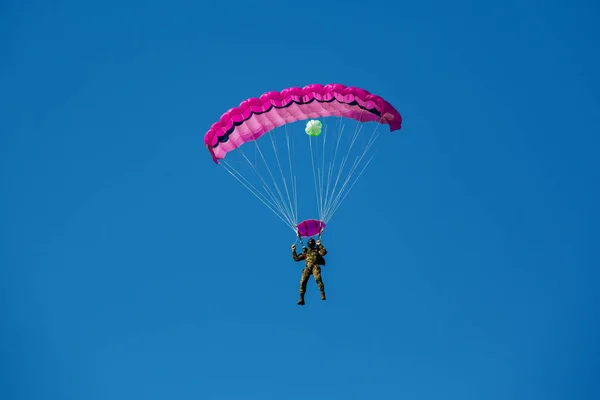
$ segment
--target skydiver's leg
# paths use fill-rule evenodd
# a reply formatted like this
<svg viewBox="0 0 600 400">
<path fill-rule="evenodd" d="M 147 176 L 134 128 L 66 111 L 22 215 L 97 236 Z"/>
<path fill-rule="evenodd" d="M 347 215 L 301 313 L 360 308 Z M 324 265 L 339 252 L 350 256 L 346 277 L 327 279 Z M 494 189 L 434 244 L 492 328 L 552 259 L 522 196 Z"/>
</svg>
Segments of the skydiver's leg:
<svg viewBox="0 0 600 400">
<path fill-rule="evenodd" d="M 303 305 L 305 304 L 304 299 L 304 295 L 306 291 L 306 289 L 307 283 L 311 273 L 309 269 L 308 268 L 304 268 L 302 272 L 300 283 L 300 298 L 298 302 L 299 305 Z"/>
<path fill-rule="evenodd" d="M 315 266 L 317 267 L 314 267 L 312 272 L 318 287 L 319 287 L 321 295 L 322 300 L 326 300 L 324 284 L 322 280 L 321 274 L 321 270 L 320 266 Z"/>
</svg>

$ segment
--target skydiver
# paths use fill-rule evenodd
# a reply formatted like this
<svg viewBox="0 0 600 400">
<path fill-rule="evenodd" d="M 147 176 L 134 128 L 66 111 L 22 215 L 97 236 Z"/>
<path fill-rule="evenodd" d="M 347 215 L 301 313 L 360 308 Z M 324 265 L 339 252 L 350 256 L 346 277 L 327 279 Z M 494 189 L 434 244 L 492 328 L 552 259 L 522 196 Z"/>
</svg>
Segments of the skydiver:
<svg viewBox="0 0 600 400">
<path fill-rule="evenodd" d="M 306 265 L 302 272 L 300 284 L 300 298 L 297 304 L 300 305 L 305 305 L 304 296 L 306 290 L 306 286 L 310 275 L 313 275 L 320 290 L 322 300 L 326 299 L 323 282 L 321 276 L 321 265 L 325 265 L 325 259 L 322 257 L 327 254 L 327 250 L 322 245 L 320 239 L 315 242 L 314 238 L 311 238 L 308 242 L 308 248 L 304 248 L 302 253 L 299 256 L 296 252 L 296 246 L 294 243 L 291 247 L 293 260 L 298 262 L 299 261 L 306 260 Z"/>
</svg>

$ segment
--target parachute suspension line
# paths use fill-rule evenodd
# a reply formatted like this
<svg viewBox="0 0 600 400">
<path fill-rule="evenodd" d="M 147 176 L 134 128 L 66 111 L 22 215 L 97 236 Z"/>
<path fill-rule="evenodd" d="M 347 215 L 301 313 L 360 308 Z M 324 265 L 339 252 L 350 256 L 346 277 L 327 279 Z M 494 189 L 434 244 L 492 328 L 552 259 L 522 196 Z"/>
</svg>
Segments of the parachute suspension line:
<svg viewBox="0 0 600 400">
<path fill-rule="evenodd" d="M 361 176 L 373 159 L 374 155 L 370 157 L 370 158 L 360 172 L 348 189 L 345 194 L 343 194 L 350 180 L 356 169 L 362 160 L 366 155 L 377 139 L 379 135 L 374 133 L 373 136 L 365 148 L 362 154 L 357 160 L 353 166 L 349 174 L 340 191 L 330 206 L 326 220 L 330 220 L 333 215 L 350 192 Z"/>
<path fill-rule="evenodd" d="M 305 248 L 306 250 L 306 248 L 302 239 L 302 237 L 299 232 L 295 232 L 297 233 L 297 237 L 299 240 L 304 251 Z"/>
<path fill-rule="evenodd" d="M 357 123 L 355 131 L 350 142 L 350 145 L 345 155 L 342 159 L 340 167 L 333 187 L 331 192 L 331 196 L 329 200 L 329 204 L 327 205 L 327 209 L 329 209 L 338 184 L 343 170 L 345 166 L 351 151 L 356 141 L 356 140 L 362 129 L 362 124 Z M 357 121 L 361 121 L 363 110 L 361 110 L 360 116 Z M 327 223 L 324 219 L 323 221 Z"/>
<path fill-rule="evenodd" d="M 281 205 L 284 210 L 285 210 L 286 214 L 291 221 L 293 221 L 293 217 L 291 215 L 291 210 L 288 210 L 284 200 L 278 185 L 268 164 L 262 152 L 258 143 L 258 140 L 253 140 L 260 155 L 262 159 L 266 166 L 270 176 L 274 184 L 276 190 L 279 195 L 281 201 Z"/>
<path fill-rule="evenodd" d="M 256 164 L 253 164 L 250 160 L 240 148 L 240 153 L 252 168 L 255 172 L 263 184 L 263 188 L 268 195 L 269 195 L 271 200 L 282 215 L 289 219 L 288 214 L 284 210 L 283 206 L 277 199 L 277 198 L 269 186 L 256 166 Z"/>
<path fill-rule="evenodd" d="M 368 144 L 364 149 L 362 154 L 358 156 L 357 157 L 351 167 L 345 179 L 336 196 L 332 200 L 328 208 L 331 208 L 339 198 L 342 194 L 347 184 L 355 170 L 364 156 L 368 151 L 370 147 Z"/>
<path fill-rule="evenodd" d="M 288 153 L 289 168 L 290 176 L 290 184 L 294 201 L 293 207 L 294 211 L 294 221 L 297 225 L 299 217 L 298 207 L 297 190 L 297 181 L 296 176 L 294 171 L 295 161 L 295 157 L 293 157 L 293 152 L 294 148 L 293 137 L 292 138 L 292 145 L 290 148 L 290 137 L 287 124 L 285 124 L 284 128 Z M 289 118 L 290 114 L 289 111 L 286 110 Z M 294 161 L 291 159 L 294 158 Z"/>
<path fill-rule="evenodd" d="M 329 189 L 331 185 L 331 180 L 334 167 L 337 157 L 339 146 L 343 132 L 346 126 L 342 123 L 342 119 L 341 115 L 339 119 L 340 125 L 338 132 L 339 132 L 338 136 L 335 150 L 333 160 L 329 162 L 328 174 L 325 202 L 326 206 L 328 204 L 329 194 Z"/>
<path fill-rule="evenodd" d="M 278 208 L 268 199 L 249 182 L 226 160 L 222 160 L 225 170 L 230 174 L 256 197 L 270 210 L 290 228 L 295 231 L 295 226 L 291 225 L 290 222 L 285 219 L 285 215 L 280 215 L 281 211 L 277 212 L 274 208 Z"/>
<path fill-rule="evenodd" d="M 293 210 L 294 218 L 294 222 L 298 222 L 297 198 L 296 186 L 295 181 L 295 177 L 293 172 L 291 152 L 289 136 L 288 131 L 286 126 L 285 131 L 286 144 L 288 156 L 288 160 L 290 177 L 290 186 L 291 196 L 293 200 L 293 204 L 291 205 Z"/>
<path fill-rule="evenodd" d="M 334 214 L 345 199 L 348 195 L 358 180 L 362 175 L 366 168 L 371 162 L 374 156 L 371 156 L 371 157 L 367 162 L 352 184 L 348 190 L 340 200 L 336 202 L 334 206 L 328 211 L 328 215 L 326 217 L 324 221 L 326 223 L 332 218 Z"/>
<path fill-rule="evenodd" d="M 325 187 L 324 183 L 325 171 L 325 158 L 326 152 L 325 152 L 327 137 L 327 124 L 324 128 L 324 134 L 323 132 L 324 137 L 323 142 L 322 156 L 322 160 L 320 174 L 320 180 L 319 185 L 321 193 L 321 206 L 322 214 L 320 218 L 322 221 L 325 213 L 325 204 L 324 200 L 326 196 L 325 197 L 324 191 Z"/>
<path fill-rule="evenodd" d="M 356 144 L 364 128 L 360 114 L 352 136 L 343 139 L 346 124 L 340 115 L 337 138 L 332 139 L 332 145 L 327 143 L 329 126 L 325 124 L 322 137 L 308 135 L 313 173 L 313 178 L 319 218 L 323 223 L 328 223 L 350 193 L 373 159 L 374 155 L 365 160 L 380 135 L 378 131 L 383 117 L 378 122 L 365 146 Z M 240 147 L 238 151 L 261 180 L 253 184 L 227 161 L 223 160 L 225 169 L 295 233 L 299 234 L 297 226 L 299 217 L 296 166 L 296 156 L 294 152 L 294 135 L 290 133 L 288 126 L 284 123 L 285 139 L 284 146 L 287 150 L 289 175 L 284 171 L 286 162 L 285 156 L 280 155 L 281 144 L 277 143 L 278 136 L 269 131 L 269 135 L 272 147 L 283 184 L 277 182 L 277 172 L 273 170 L 265 156 L 264 147 L 254 140 L 256 146 L 253 157 L 249 158 Z M 264 175 L 265 171 L 259 167 L 259 157 L 264 162 L 272 183 L 268 183 L 268 178 Z M 342 140 L 349 145 L 346 152 L 339 148 Z M 354 147 L 362 147 L 353 153 L 360 153 L 350 163 Z M 321 138 L 323 143 L 318 143 Z M 341 156 L 341 162 L 337 161 Z"/>
<path fill-rule="evenodd" d="M 320 207 L 319 189 L 318 188 L 315 167 L 313 150 L 312 141 L 313 137 L 309 135 L 309 144 L 310 148 L 312 165 L 313 173 L 314 184 L 315 188 L 315 192 L 317 203 L 319 218 L 321 219 L 323 214 Z"/>
<path fill-rule="evenodd" d="M 273 147 L 273 148 L 279 169 L 283 182 L 285 189 L 289 206 L 289 210 L 291 219 L 296 225 L 297 221 L 297 217 L 294 212 L 293 205 L 292 207 L 292 202 L 288 188 L 287 181 L 284 175 L 281 165 L 279 157 L 279 152 L 276 143 L 277 142 L 273 139 L 272 130 L 269 134 Z"/>
<path fill-rule="evenodd" d="M 372 156 L 367 162 L 353 182 L 347 191 L 344 194 L 344 191 L 354 172 L 356 168 L 353 168 L 341 189 L 329 208 L 328 213 L 325 219 L 325 222 L 328 222 L 344 200 L 350 192 L 356 183 L 372 160 L 374 156 Z M 360 158 L 362 159 L 366 153 Z"/>
<path fill-rule="evenodd" d="M 290 159 L 290 172 L 293 176 L 294 195 L 296 215 L 298 219 L 298 215 L 299 217 L 297 190 L 297 177 L 295 173 L 293 168 L 296 164 L 296 160 L 294 148 L 294 138 L 292 135 L 292 142 L 291 151 L 290 153 L 289 138 L 289 133 L 287 129 L 287 125 L 286 124 L 285 129 L 288 146 L 288 155 L 291 154 Z M 293 157 L 293 162 L 292 160 Z"/>
<path fill-rule="evenodd" d="M 250 160 L 246 155 L 240 147 L 239 151 L 243 158 L 247 161 L 250 166 L 255 172 L 262 182 L 264 186 L 263 187 L 269 195 L 271 200 L 279 211 L 288 221 L 292 225 L 294 225 L 290 217 L 283 204 L 279 202 L 269 186 L 266 182 L 259 170 L 257 168 Z"/>
<path fill-rule="evenodd" d="M 327 126 L 325 125 L 323 129 L 323 145 L 321 151 L 321 160 L 319 168 L 318 166 L 319 176 L 320 199 L 321 205 L 321 221 L 324 216 L 325 212 L 325 205 L 324 201 L 325 197 L 325 187 L 324 183 L 325 169 L 324 163 L 326 155 L 325 148 L 326 148 L 327 132 Z"/>
<path fill-rule="evenodd" d="M 361 170 L 344 195 L 344 191 L 356 169 L 375 142 L 379 136 L 379 132 L 377 132 L 380 126 L 381 121 L 384 117 L 381 117 L 372 135 L 360 156 L 355 161 L 348 175 L 348 176 L 338 194 L 328 207 L 326 216 L 324 220 L 326 223 L 329 221 L 355 185 L 373 159 L 374 155 L 370 157 L 370 158 Z"/>
</svg>

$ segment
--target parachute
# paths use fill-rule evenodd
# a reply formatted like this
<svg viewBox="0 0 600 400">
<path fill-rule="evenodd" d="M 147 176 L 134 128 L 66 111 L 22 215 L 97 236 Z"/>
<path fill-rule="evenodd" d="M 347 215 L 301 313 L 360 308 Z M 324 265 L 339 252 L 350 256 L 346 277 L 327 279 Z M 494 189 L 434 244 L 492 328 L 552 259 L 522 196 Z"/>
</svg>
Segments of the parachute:
<svg viewBox="0 0 600 400">
<path fill-rule="evenodd" d="M 221 165 L 300 237 L 319 235 L 366 168 L 358 169 L 379 135 L 377 128 L 382 125 L 388 125 L 391 132 L 401 129 L 402 118 L 399 112 L 384 99 L 361 88 L 336 84 L 311 84 L 302 88 L 294 87 L 265 93 L 258 98 L 250 98 L 241 102 L 239 106 L 228 110 L 210 128 L 204 138 L 204 143 L 214 162 Z M 308 154 L 308 149 L 297 149 L 295 144 L 300 135 L 290 133 L 298 122 L 306 121 L 303 135 L 308 138 L 318 218 L 299 219 L 298 197 L 304 205 L 305 189 L 298 191 L 297 159 Z M 328 126 L 335 117 L 339 117 L 339 126 L 331 135 L 335 142 L 330 149 L 327 145 Z M 375 122 L 375 127 L 366 143 L 358 140 L 366 122 Z M 343 141 L 346 121 L 356 122 L 357 126 L 351 138 Z M 353 149 L 358 149 L 359 153 L 350 165 L 349 160 Z M 349 149 L 340 152 L 340 164 L 336 171 L 339 150 L 348 143 Z M 248 156 L 244 150 L 252 145 L 254 156 Z M 269 161 L 265 147 L 272 148 L 273 157 Z M 237 156 L 243 166 L 236 165 L 232 156 Z M 282 149 L 287 149 L 287 159 L 283 158 Z M 271 146 L 264 136 L 270 136 Z M 251 177 L 259 179 L 253 183 Z M 261 170 L 263 162 L 266 169 Z"/>
<path fill-rule="evenodd" d="M 322 130 L 322 125 L 321 121 L 317 120 L 312 120 L 307 123 L 305 130 L 306 134 L 310 136 L 318 136 L 321 134 Z"/>
</svg>

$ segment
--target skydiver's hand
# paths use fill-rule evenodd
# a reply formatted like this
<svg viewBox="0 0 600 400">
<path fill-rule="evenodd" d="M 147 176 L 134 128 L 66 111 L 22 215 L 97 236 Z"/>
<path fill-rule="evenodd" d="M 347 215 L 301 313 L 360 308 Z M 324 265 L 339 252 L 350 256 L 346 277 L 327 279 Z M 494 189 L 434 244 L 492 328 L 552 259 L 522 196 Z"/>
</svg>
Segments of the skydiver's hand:
<svg viewBox="0 0 600 400">
<path fill-rule="evenodd" d="M 316 244 L 317 246 L 321 246 L 321 240 L 319 240 L 321 239 L 317 240 Z"/>
<path fill-rule="evenodd" d="M 293 244 L 291 247 L 291 249 L 295 251 L 296 249 L 296 244 Z"/>
</svg>

